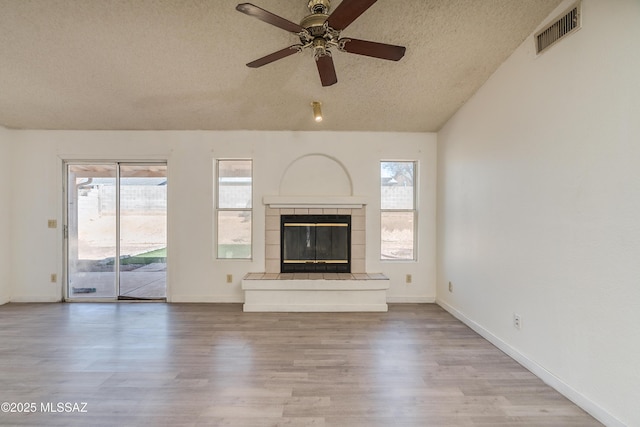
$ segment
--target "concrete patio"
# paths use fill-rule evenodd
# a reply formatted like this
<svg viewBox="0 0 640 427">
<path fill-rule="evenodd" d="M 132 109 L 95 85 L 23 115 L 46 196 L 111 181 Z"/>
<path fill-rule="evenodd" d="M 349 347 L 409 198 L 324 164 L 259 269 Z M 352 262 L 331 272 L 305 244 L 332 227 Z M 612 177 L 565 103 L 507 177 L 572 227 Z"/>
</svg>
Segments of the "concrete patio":
<svg viewBox="0 0 640 427">
<path fill-rule="evenodd" d="M 166 299 L 166 263 L 153 263 L 128 271 L 120 271 L 120 291 L 118 297 L 126 299 Z M 115 298 L 115 272 L 81 272 L 74 274 L 71 278 L 69 286 L 69 299 Z"/>
</svg>

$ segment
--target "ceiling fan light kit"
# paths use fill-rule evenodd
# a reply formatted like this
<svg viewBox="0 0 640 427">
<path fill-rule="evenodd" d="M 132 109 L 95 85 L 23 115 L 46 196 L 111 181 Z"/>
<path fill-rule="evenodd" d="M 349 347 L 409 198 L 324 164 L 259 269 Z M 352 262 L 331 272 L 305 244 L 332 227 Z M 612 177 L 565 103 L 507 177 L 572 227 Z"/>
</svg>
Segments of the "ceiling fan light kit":
<svg viewBox="0 0 640 427">
<path fill-rule="evenodd" d="M 406 51 L 406 47 L 362 40 L 340 37 L 341 32 L 377 1 L 375 0 L 343 0 L 333 12 L 329 14 L 330 0 L 309 0 L 307 5 L 311 14 L 303 18 L 300 25 L 265 10 L 250 3 L 242 3 L 237 5 L 236 10 L 294 34 L 299 38 L 300 43 L 285 48 L 246 64 L 252 68 L 258 68 L 306 49 L 312 49 L 322 86 L 330 86 L 338 82 L 330 48 L 335 48 L 340 51 L 383 59 L 397 61 L 401 59 Z"/>
</svg>

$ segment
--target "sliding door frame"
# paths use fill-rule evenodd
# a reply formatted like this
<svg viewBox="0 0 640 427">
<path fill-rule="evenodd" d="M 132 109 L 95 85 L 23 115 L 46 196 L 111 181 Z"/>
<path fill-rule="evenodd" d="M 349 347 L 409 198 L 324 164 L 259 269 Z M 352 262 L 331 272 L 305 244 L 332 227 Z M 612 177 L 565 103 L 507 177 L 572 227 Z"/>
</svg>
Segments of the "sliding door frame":
<svg viewBox="0 0 640 427">
<path fill-rule="evenodd" d="M 62 301 L 67 302 L 120 302 L 120 277 L 121 215 L 120 166 L 145 166 L 162 165 L 166 167 L 166 179 L 169 180 L 169 163 L 166 158 L 150 159 L 130 159 L 124 160 L 102 159 L 93 159 L 89 160 L 68 158 L 62 160 L 63 198 L 63 232 Z M 115 213 L 115 272 L 115 297 L 93 297 L 79 298 L 70 296 L 69 269 L 69 201 L 70 190 L 75 192 L 75 188 L 70 188 L 69 177 L 69 168 L 73 165 L 114 165 L 116 170 Z M 169 301 L 169 258 L 168 254 L 169 248 L 169 187 L 167 187 L 167 205 L 165 213 L 167 217 L 166 231 L 167 251 L 167 261 L 165 293 L 165 298 L 156 298 L 148 300 L 142 299 L 137 301 L 162 302 Z"/>
</svg>

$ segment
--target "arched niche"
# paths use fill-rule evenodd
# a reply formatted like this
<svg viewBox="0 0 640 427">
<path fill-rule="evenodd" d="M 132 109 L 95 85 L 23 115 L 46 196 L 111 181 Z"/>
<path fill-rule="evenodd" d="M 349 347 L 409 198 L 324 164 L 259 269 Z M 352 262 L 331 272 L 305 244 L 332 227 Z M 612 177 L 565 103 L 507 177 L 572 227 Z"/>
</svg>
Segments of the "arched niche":
<svg viewBox="0 0 640 427">
<path fill-rule="evenodd" d="M 322 154 L 307 154 L 293 161 L 286 169 L 283 174 L 280 183 L 279 196 L 351 196 L 353 192 L 352 180 L 344 166 L 337 160 L 329 156 Z"/>
</svg>

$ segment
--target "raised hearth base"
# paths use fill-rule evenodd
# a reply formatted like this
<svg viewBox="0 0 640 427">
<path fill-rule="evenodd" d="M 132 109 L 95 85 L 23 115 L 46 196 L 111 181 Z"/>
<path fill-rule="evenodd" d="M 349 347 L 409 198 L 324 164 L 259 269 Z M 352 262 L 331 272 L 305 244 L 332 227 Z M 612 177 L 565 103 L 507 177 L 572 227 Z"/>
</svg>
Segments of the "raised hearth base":
<svg viewBox="0 0 640 427">
<path fill-rule="evenodd" d="M 386 312 L 388 309 L 386 301 L 386 292 L 389 287 L 389 279 L 382 274 L 351 273 L 293 273 L 285 274 L 249 273 L 242 279 L 242 286 L 245 296 L 243 311 L 248 312 L 359 312 L 365 311 Z"/>
</svg>

